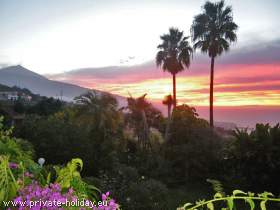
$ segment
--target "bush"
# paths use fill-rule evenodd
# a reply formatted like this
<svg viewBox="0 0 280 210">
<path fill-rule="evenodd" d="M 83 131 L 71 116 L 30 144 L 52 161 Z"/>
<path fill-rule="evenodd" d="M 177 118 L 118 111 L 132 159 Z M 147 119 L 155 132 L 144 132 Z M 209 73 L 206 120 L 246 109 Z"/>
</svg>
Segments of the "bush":
<svg viewBox="0 0 280 210">
<path fill-rule="evenodd" d="M 223 182 L 228 185 L 231 189 L 238 186 L 245 190 L 264 191 L 269 190 L 276 194 L 280 194 L 280 184 L 278 176 L 280 173 L 280 128 L 278 124 L 273 127 L 267 124 L 257 124 L 255 129 L 249 133 L 247 130 L 235 130 L 233 139 L 232 139 L 225 148 L 224 155 L 225 157 L 222 162 L 224 170 Z"/>
<path fill-rule="evenodd" d="M 170 140 L 164 145 L 165 157 L 171 163 L 173 180 L 176 180 L 178 184 L 182 183 L 198 181 L 199 182 L 204 182 L 207 178 L 216 177 L 219 170 L 217 164 L 220 158 L 221 144 L 220 137 L 214 133 L 205 120 L 199 118 L 194 108 L 192 108 L 186 105 L 182 105 L 175 108 L 172 115 Z"/>
<path fill-rule="evenodd" d="M 131 184 L 127 189 L 124 194 L 124 195 L 126 199 L 122 203 L 122 205 L 123 209 L 127 209 L 127 210 L 131 209 L 136 210 L 148 210 L 146 209 L 153 210 L 165 209 L 168 205 L 167 199 L 168 197 L 168 190 L 166 186 L 160 182 L 152 179 L 148 179 L 150 180 L 142 180 L 138 182 Z"/>
</svg>

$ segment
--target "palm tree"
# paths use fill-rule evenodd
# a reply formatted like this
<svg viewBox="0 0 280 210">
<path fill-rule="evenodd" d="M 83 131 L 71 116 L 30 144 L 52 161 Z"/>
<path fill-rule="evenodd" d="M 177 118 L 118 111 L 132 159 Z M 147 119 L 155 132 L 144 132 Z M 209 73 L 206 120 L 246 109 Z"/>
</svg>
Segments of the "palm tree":
<svg viewBox="0 0 280 210">
<path fill-rule="evenodd" d="M 147 102 L 146 98 L 145 98 L 147 94 L 145 94 L 137 98 L 133 98 L 130 94 L 130 96 L 131 97 L 127 98 L 128 106 L 127 108 L 131 111 L 132 115 L 134 115 L 135 118 L 141 117 L 142 121 L 142 127 L 140 123 L 141 129 L 142 131 L 140 136 L 139 137 L 139 141 L 143 148 L 147 148 L 150 146 L 149 135 L 149 128 L 146 113 L 145 109 L 146 110 L 150 105 L 151 104 Z M 139 122 L 137 122 L 138 124 L 139 126 Z"/>
<path fill-rule="evenodd" d="M 192 54 L 193 50 L 192 49 L 189 45 L 189 42 L 186 40 L 190 37 L 184 37 L 184 35 L 182 31 L 180 31 L 176 28 L 170 28 L 168 34 L 163 34 L 165 35 L 160 36 L 162 43 L 157 48 L 161 50 L 157 52 L 156 59 L 156 63 L 158 67 L 162 67 L 163 71 L 167 71 L 172 74 L 173 78 L 173 104 L 175 108 L 176 106 L 176 74 L 182 71 L 190 66 L 190 58 Z"/>
<path fill-rule="evenodd" d="M 83 121 L 88 122 L 89 126 L 93 121 L 95 126 L 99 129 L 104 131 L 104 135 L 106 135 L 109 131 L 111 129 L 117 126 L 116 121 L 118 118 L 119 114 L 118 107 L 118 103 L 116 99 L 111 95 L 107 93 L 98 93 L 95 91 L 90 91 L 86 93 L 79 96 L 74 99 L 76 103 L 78 106 L 78 116 L 82 118 Z"/>
<path fill-rule="evenodd" d="M 170 125 L 171 119 L 171 109 L 173 102 L 173 100 L 172 95 L 168 95 L 164 97 L 163 102 L 162 100 L 163 105 L 166 105 L 168 110 L 168 119 L 165 132 L 165 141 L 169 140 L 168 139 Z"/>
<path fill-rule="evenodd" d="M 236 41 L 237 39 L 236 31 L 238 27 L 233 21 L 232 10 L 231 6 L 225 6 L 224 1 L 222 0 L 220 2 L 214 3 L 208 1 L 204 4 L 202 13 L 194 17 L 193 23 L 191 27 L 192 37 L 193 42 L 195 42 L 194 49 L 200 48 L 203 53 L 207 53 L 211 59 L 211 65 L 210 88 L 210 96 L 209 100 L 210 106 L 210 126 L 213 127 L 213 97 L 214 75 L 214 68 L 215 58 L 220 55 L 225 51 L 228 51 L 231 43 Z"/>
</svg>

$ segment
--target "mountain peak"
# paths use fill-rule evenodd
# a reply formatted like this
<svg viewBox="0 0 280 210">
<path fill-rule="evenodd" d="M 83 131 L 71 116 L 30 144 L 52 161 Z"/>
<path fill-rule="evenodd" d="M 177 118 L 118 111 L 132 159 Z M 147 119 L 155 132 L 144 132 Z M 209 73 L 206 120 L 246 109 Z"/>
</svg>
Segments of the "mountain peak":
<svg viewBox="0 0 280 210">
<path fill-rule="evenodd" d="M 67 100 L 71 100 L 75 97 L 87 91 L 87 89 L 74 85 L 61 82 L 55 81 L 50 80 L 45 77 L 30 70 L 20 65 L 15 65 L 0 69 L 0 84 L 2 84 L 11 87 L 15 86 L 28 89 L 34 93 L 39 94 L 43 96 L 54 97 L 62 96 L 63 94 L 63 99 Z"/>
<path fill-rule="evenodd" d="M 21 69 L 28 70 L 26 68 L 19 64 L 20 65 L 14 65 L 8 66 L 1 68 L 1 70 L 4 69 L 4 70 L 15 69 Z"/>
<path fill-rule="evenodd" d="M 21 65 L 20 64 L 18 65 L 13 65 L 2 68 L 1 70 L 24 70 L 31 71 Z"/>
<path fill-rule="evenodd" d="M 15 66 L 11 66 L 0 69 L 1 74 L 2 73 L 11 74 L 17 74 L 19 76 L 25 76 L 32 77 L 30 76 L 43 79 L 47 79 L 45 77 L 30 70 L 21 65 L 13 65 Z"/>
</svg>

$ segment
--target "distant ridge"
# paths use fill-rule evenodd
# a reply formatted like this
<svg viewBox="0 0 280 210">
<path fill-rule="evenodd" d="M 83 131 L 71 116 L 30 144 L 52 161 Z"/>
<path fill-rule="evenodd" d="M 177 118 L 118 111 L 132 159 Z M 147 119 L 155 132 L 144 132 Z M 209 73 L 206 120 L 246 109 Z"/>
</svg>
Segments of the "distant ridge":
<svg viewBox="0 0 280 210">
<path fill-rule="evenodd" d="M 26 88 L 33 92 L 42 96 L 53 97 L 58 98 L 62 97 L 63 100 L 68 101 L 74 100 L 73 98 L 82 94 L 89 90 L 89 89 L 81 87 L 76 85 L 50 80 L 43 76 L 27 69 L 20 65 L 11 66 L 0 69 L 0 84 L 6 85 L 10 87 L 16 86 L 22 88 Z"/>
</svg>

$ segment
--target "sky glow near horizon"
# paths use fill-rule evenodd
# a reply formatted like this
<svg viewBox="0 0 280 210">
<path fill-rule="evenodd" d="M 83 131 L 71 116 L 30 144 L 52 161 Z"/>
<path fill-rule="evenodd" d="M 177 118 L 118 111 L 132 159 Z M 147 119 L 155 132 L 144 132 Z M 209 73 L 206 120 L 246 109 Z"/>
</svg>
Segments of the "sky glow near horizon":
<svg viewBox="0 0 280 210">
<path fill-rule="evenodd" d="M 199 13 L 205 0 L 178 0 L 170 1 L 164 0 L 152 1 L 144 0 L 140 1 L 134 0 L 115 1 L 111 0 L 98 1 L 94 0 L 61 0 L 57 1 L 29 0 L 24 1 L 16 0 L 0 0 L 0 15 L 1 21 L 0 26 L 0 64 L 5 65 L 20 64 L 31 70 L 54 79 L 72 83 L 91 88 L 99 89 L 126 96 L 130 93 L 137 96 L 147 92 L 150 99 L 159 101 L 167 94 L 171 93 L 171 76 L 156 68 L 153 62 L 157 51 L 156 47 L 160 42 L 159 36 L 167 31 L 169 27 L 174 26 L 185 31 L 185 35 L 189 35 L 189 29 L 194 16 Z M 278 9 L 280 8 L 280 3 L 276 0 L 269 0 L 265 2 L 261 0 L 227 0 L 226 4 L 232 5 L 233 9 L 235 22 L 239 25 L 238 36 L 238 42 L 231 46 L 231 51 L 226 55 L 228 59 L 235 54 L 249 52 L 243 56 L 237 57 L 234 63 L 217 65 L 215 93 L 215 104 L 228 106 L 247 105 L 280 105 L 280 53 L 280 26 Z M 197 105 L 208 105 L 209 60 L 205 55 L 201 68 L 192 65 L 202 62 L 201 59 L 194 59 L 190 69 L 183 73 L 178 75 L 177 88 L 179 101 Z M 91 73 L 84 75 L 67 73 L 71 70 L 89 67 L 105 67 L 107 66 L 118 66 L 119 75 L 111 72 Z M 149 65 L 146 69 L 137 72 L 133 71 L 133 67 L 152 61 L 153 65 Z M 264 59 L 260 59 L 265 48 L 273 52 Z M 216 63 L 223 62 L 224 55 Z M 240 60 L 242 60 L 251 60 L 250 64 Z M 255 52 L 260 47 L 259 54 Z M 248 81 L 243 81 L 245 77 Z"/>
</svg>

